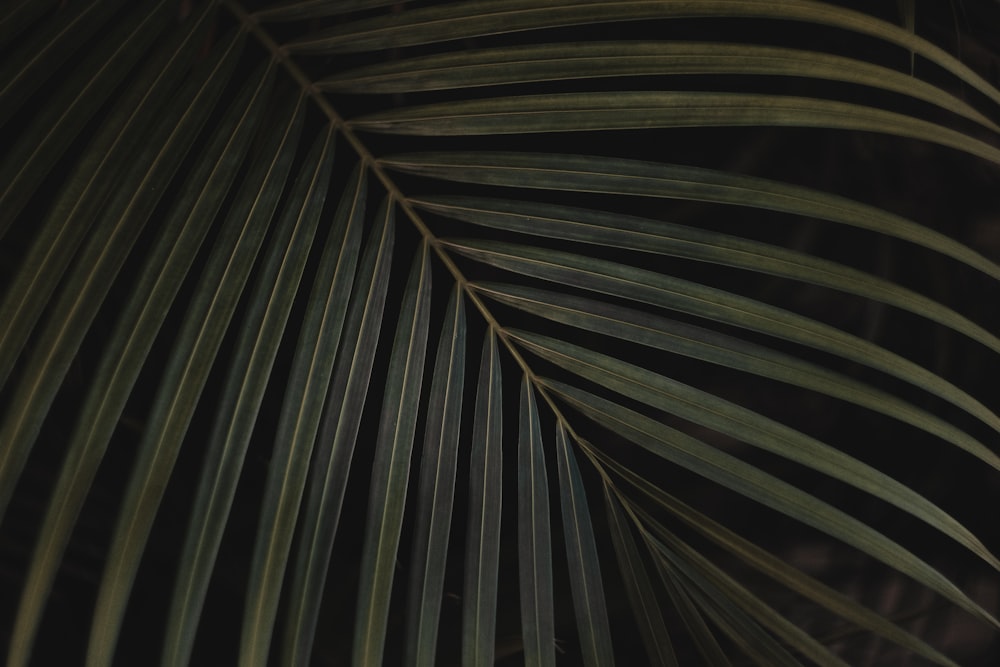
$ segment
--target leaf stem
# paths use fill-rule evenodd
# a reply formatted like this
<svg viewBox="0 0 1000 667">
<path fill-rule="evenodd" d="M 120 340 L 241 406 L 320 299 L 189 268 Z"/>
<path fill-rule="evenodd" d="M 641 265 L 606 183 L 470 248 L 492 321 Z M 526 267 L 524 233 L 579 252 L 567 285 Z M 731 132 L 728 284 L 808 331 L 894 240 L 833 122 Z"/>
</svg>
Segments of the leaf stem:
<svg viewBox="0 0 1000 667">
<path fill-rule="evenodd" d="M 254 36 L 261 44 L 301 87 L 307 96 L 313 100 L 335 129 L 339 131 L 358 155 L 362 162 L 380 181 L 392 200 L 398 204 L 483 317 L 490 328 L 495 332 L 533 387 L 548 405 L 556 419 L 578 444 L 581 440 L 553 399 L 540 382 L 507 333 L 434 234 L 411 205 L 409 200 L 371 152 L 352 129 L 347 121 L 337 112 L 310 78 L 292 59 L 286 50 L 275 41 L 254 16 L 248 13 L 237 0 L 216 0 L 231 12 L 247 32 Z"/>
</svg>

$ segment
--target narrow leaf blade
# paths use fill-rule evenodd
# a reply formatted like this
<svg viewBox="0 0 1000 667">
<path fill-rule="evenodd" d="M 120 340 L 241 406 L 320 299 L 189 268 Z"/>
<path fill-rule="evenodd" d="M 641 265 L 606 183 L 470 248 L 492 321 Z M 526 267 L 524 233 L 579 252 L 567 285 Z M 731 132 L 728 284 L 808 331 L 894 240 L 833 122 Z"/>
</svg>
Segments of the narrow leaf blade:
<svg viewBox="0 0 1000 667">
<path fill-rule="evenodd" d="M 496 335 L 490 329 L 484 341 L 479 372 L 471 454 L 469 500 L 463 604 L 462 656 L 464 665 L 471 667 L 489 667 L 494 661 L 497 604 L 502 490 L 502 393 L 501 374 Z"/>
<path fill-rule="evenodd" d="M 661 665 L 671 667 L 677 667 L 678 663 L 662 613 L 651 583 L 625 516 L 621 509 L 608 484 L 605 484 L 605 504 L 609 519 L 609 525 L 619 565 L 635 620 L 643 640 L 651 665 Z"/>
<path fill-rule="evenodd" d="M 564 429 L 559 424 L 556 436 L 562 516 L 576 620 L 581 643 L 581 652 L 587 667 L 600 667 L 614 664 L 613 649 L 599 561 L 589 507 L 581 475 Z"/>
<path fill-rule="evenodd" d="M 461 287 L 456 285 L 450 300 L 439 342 L 431 387 L 421 467 L 409 594 L 409 607 L 405 654 L 407 664 L 434 664 L 453 506 L 463 401 L 466 347 L 466 327 Z"/>
<path fill-rule="evenodd" d="M 368 239 L 347 312 L 347 320 L 329 388 L 312 459 L 290 461 L 275 468 L 269 480 L 253 563 L 254 581 L 252 603 L 246 611 L 240 652 L 247 664 L 267 665 L 271 631 L 273 626 L 305 480 L 296 476 L 293 482 L 286 478 L 287 471 L 309 475 L 309 491 L 303 508 L 300 528 L 302 537 L 295 553 L 282 651 L 287 665 L 308 662 L 325 582 L 361 418 L 365 406 L 375 353 L 379 340 L 390 273 L 395 228 L 393 204 L 386 199 L 376 214 L 376 224 Z"/>
<path fill-rule="evenodd" d="M 427 244 L 422 243 L 416 255 L 400 309 L 400 316 L 384 389 L 383 409 L 371 479 L 368 517 L 359 578 L 359 592 L 355 617 L 354 664 L 382 664 L 386 626 L 410 471 L 410 461 L 419 405 L 428 332 L 431 289 L 430 256 Z"/>
<path fill-rule="evenodd" d="M 525 666 L 555 666 L 555 650 L 554 607 L 552 585 L 552 564 L 547 474 L 538 412 L 530 380 L 526 375 L 522 381 L 520 407 L 518 453 L 518 544 L 522 629 Z"/>
</svg>

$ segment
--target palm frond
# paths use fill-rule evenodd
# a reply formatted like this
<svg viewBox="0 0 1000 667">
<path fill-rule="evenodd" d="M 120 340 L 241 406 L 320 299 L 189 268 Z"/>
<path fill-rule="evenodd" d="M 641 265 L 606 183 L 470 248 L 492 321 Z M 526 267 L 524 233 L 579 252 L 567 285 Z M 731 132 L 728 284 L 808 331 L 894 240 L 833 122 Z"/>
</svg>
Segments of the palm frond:
<svg viewBox="0 0 1000 667">
<path fill-rule="evenodd" d="M 1000 267 L 988 233 L 1000 171 L 1000 92 L 988 71 L 922 35 L 927 17 L 912 2 L 882 16 L 813 0 L 462 0 L 413 3 L 385 0 L 206 0 L 195 2 L 9 2 L 0 13 L 0 287 L 0 617 L 7 664 L 117 663 L 462 664 L 854 664 L 865 636 L 938 665 L 988 664 L 997 657 L 998 533 L 985 515 L 997 498 L 1000 346 L 996 301 Z M 980 645 L 962 646 L 908 623 L 783 553 L 807 538 L 857 555 L 856 577 L 889 570 L 948 610 Z M 468 367 L 469 344 L 483 342 L 479 368 Z M 994 599 L 969 582 L 989 581 Z"/>
</svg>

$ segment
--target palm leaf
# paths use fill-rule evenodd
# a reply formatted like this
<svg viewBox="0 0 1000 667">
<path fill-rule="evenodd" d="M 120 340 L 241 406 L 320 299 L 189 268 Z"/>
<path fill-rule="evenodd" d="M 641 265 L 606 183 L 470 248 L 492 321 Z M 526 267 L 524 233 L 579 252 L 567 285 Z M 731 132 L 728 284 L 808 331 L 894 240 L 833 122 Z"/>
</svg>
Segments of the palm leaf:
<svg viewBox="0 0 1000 667">
<path fill-rule="evenodd" d="M 560 426 L 557 430 L 557 452 L 559 464 L 560 496 L 575 614 L 580 635 L 581 651 L 587 666 L 614 664 L 603 583 L 586 494 L 575 457 L 569 447 L 569 440 L 564 429 Z"/>
<path fill-rule="evenodd" d="M 678 665 L 677 658 L 664 619 L 645 566 L 631 532 L 628 519 L 611 494 L 611 486 L 605 485 L 605 504 L 609 517 L 609 525 L 615 548 L 620 570 L 625 581 L 636 623 L 639 627 L 650 663 L 656 665 Z"/>
<path fill-rule="evenodd" d="M 730 204 L 806 216 L 870 230 L 914 243 L 954 258 L 1000 280 L 1000 266 L 947 236 L 883 210 L 826 193 L 756 177 L 695 167 L 584 155 L 529 153 L 500 153 L 483 151 L 476 154 L 431 152 L 382 158 L 381 163 L 390 168 L 455 181 L 515 187 L 646 196 Z"/>
<path fill-rule="evenodd" d="M 546 386 L 588 417 L 606 428 L 668 460 L 770 507 L 829 533 L 918 580 L 984 621 L 994 625 L 1000 625 L 996 619 L 928 564 L 882 535 L 826 503 L 697 440 L 633 411 L 594 395 L 554 381 L 547 381 Z"/>
<path fill-rule="evenodd" d="M 415 257 L 404 300 L 393 349 L 373 470 L 372 489 L 369 504 L 368 532 L 363 553 L 354 648 L 354 661 L 359 664 L 378 664 L 382 662 L 389 602 L 406 497 L 410 458 L 418 410 L 430 306 L 430 258 L 426 245 L 422 245 Z"/>
<path fill-rule="evenodd" d="M 366 400 L 378 334 L 381 326 L 390 268 L 389 259 L 394 241 L 392 204 L 386 200 L 375 215 L 379 225 L 368 241 L 348 307 L 343 340 L 327 393 L 323 417 L 318 430 L 308 428 L 292 442 L 309 445 L 315 436 L 318 447 L 313 465 L 306 467 L 309 453 L 290 450 L 284 467 L 274 467 L 265 502 L 274 507 L 262 516 L 262 530 L 257 534 L 255 570 L 257 601 L 246 609 L 243 631 L 246 660 L 266 665 L 271 630 L 277 611 L 278 596 L 306 473 L 312 478 L 304 509 L 303 524 L 310 547 L 296 553 L 291 595 L 292 608 L 286 623 L 285 654 L 293 657 L 301 653 L 308 653 L 317 621 L 319 594 L 336 531 L 361 415 L 361 406 Z M 289 415 L 300 406 L 289 402 Z M 283 537 L 277 541 L 267 533 L 277 533 Z"/>
<path fill-rule="evenodd" d="M 824 324 L 743 296 L 631 266 L 561 251 L 547 250 L 502 242 L 471 240 L 445 241 L 447 247 L 462 255 L 511 272 L 556 283 L 570 284 L 592 292 L 625 298 L 759 332 L 814 348 L 895 376 L 959 406 L 1000 432 L 1000 418 L 979 401 L 925 369 L 889 351 L 860 338 Z"/>
<path fill-rule="evenodd" d="M 494 663 L 495 622 L 497 604 L 502 492 L 501 477 L 502 455 L 501 374 L 496 337 L 491 329 L 484 340 L 477 387 L 469 482 L 469 528 L 467 532 L 462 635 L 462 663 L 472 665 L 488 665 Z"/>
<path fill-rule="evenodd" d="M 598 452 L 590 450 L 602 465 L 622 476 L 624 480 L 655 501 L 658 505 L 710 539 L 722 545 L 760 571 L 774 577 L 790 588 L 812 599 L 858 625 L 885 636 L 938 664 L 954 664 L 942 654 L 872 611 L 863 607 L 848 597 L 833 590 L 814 579 L 786 566 L 784 562 L 703 514 L 672 497 L 651 483 Z"/>
<path fill-rule="evenodd" d="M 462 410 L 466 344 L 466 328 L 463 300 L 457 287 L 450 299 L 438 347 L 428 409 L 424 453 L 422 457 L 414 543 L 405 656 L 407 661 L 414 664 L 434 664 L 453 506 Z"/>
<path fill-rule="evenodd" d="M 198 620 L 251 436 L 253 426 L 263 401 L 262 381 L 272 370 L 282 330 L 287 324 L 288 310 L 279 297 L 295 283 L 294 268 L 278 280 L 282 257 L 281 244 L 275 244 L 277 251 L 268 256 L 265 271 L 261 273 L 252 299 L 254 306 L 248 316 L 227 383 L 223 404 L 214 427 L 195 503 L 197 513 L 204 520 L 191 523 L 185 545 L 186 555 L 176 583 L 163 663 L 186 661 L 192 649 Z M 357 192 L 364 189 L 364 179 L 358 179 L 357 188 L 348 190 L 338 212 L 336 231 L 331 234 L 317 279 L 326 278 L 317 292 L 329 285 L 341 285 L 352 280 L 360 234 L 356 204 Z M 260 161 L 269 183 L 257 184 L 268 197 L 254 213 L 261 230 L 267 227 L 259 222 L 268 219 L 288 176 L 292 156 L 288 150 L 301 127 L 301 97 L 284 110 L 287 117 L 276 127 L 286 127 L 285 132 L 276 132 L 262 149 L 270 159 Z M 324 333 L 333 340 L 342 325 L 344 305 L 335 300 L 332 308 L 318 293 L 309 315 L 309 325 L 303 332 L 303 349 Z M 305 408 L 310 402 L 303 401 L 295 407 Z M 260 245 L 260 234 L 252 244 Z M 287 234 L 289 227 L 284 225 L 281 232 Z"/>
<path fill-rule="evenodd" d="M 325 78 L 318 83 L 322 89 L 337 92 L 398 93 L 514 84 L 579 78 L 705 74 L 734 74 L 808 77 L 847 82 L 913 96 L 973 120 L 996 132 L 1000 130 L 994 123 L 963 101 L 935 87 L 894 70 L 851 59 L 814 52 L 741 44 L 713 43 L 609 42 L 529 46 L 516 50 L 497 48 L 456 54 L 449 53 L 372 65 Z"/>
<path fill-rule="evenodd" d="M 0 607 L 13 626 L 1 629 L 8 664 L 225 663 L 341 664 L 556 664 L 623 664 L 854 663 L 860 639 L 836 640 L 836 618 L 889 641 L 883 663 L 906 651 L 940 665 L 996 658 L 950 642 L 948 636 L 996 637 L 998 611 L 973 582 L 997 580 L 996 529 L 982 517 L 1000 468 L 994 377 L 1000 355 L 995 299 L 1000 272 L 985 223 L 1000 167 L 1000 93 L 983 67 L 920 34 L 935 19 L 905 2 L 890 19 L 815 0 L 446 0 L 418 4 L 385 0 L 208 0 L 200 2 L 8 2 L 0 14 L 0 282 Z M 859 554 L 855 580 L 884 565 L 961 617 L 951 635 L 902 627 L 845 591 L 829 572 L 809 575 L 767 549 L 769 519 L 781 515 L 786 546 L 808 537 Z M 468 339 L 484 342 L 477 379 L 465 378 Z M 817 615 L 801 624 L 788 595 Z M 607 519 L 591 510 L 594 492 L 605 495 Z M 438 339 L 434 366 L 424 362 L 430 336 Z M 984 25 L 1000 13 L 976 8 Z M 971 24 L 955 43 L 978 38 Z M 992 35 L 980 52 L 1000 50 Z"/>
<path fill-rule="evenodd" d="M 531 665 L 555 665 L 554 612 L 552 594 L 552 572 L 547 478 L 538 413 L 530 381 L 526 376 L 522 382 L 520 424 L 518 447 L 518 530 L 520 587 L 525 663 Z"/>
</svg>

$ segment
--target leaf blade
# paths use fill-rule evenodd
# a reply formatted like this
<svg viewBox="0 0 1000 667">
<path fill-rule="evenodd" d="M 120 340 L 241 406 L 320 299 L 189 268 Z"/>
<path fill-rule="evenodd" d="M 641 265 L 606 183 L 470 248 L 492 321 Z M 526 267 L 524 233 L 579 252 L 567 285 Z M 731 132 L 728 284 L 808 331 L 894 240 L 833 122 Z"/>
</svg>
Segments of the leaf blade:
<svg viewBox="0 0 1000 667">
<path fill-rule="evenodd" d="M 310 487 L 301 512 L 302 538 L 294 557 L 288 614 L 285 620 L 284 660 L 292 665 L 309 659 L 328 562 L 334 541 L 362 412 L 366 401 L 388 286 L 394 235 L 394 206 L 386 199 L 376 214 L 377 224 L 368 239 L 349 304 L 344 333 L 325 400 L 324 413 L 311 460 L 299 457 L 273 469 L 265 498 L 268 508 L 261 519 L 252 567 L 255 574 L 253 604 L 245 610 L 240 659 L 259 666 L 267 664 L 271 635 L 303 492 L 308 474 Z M 294 484 L 285 480 L 295 474 Z"/>
<path fill-rule="evenodd" d="M 922 496 L 894 479 L 835 448 L 779 423 L 706 392 L 683 384 L 651 371 L 569 343 L 541 335 L 511 330 L 508 334 L 525 347 L 546 360 L 619 394 L 709 428 L 816 470 L 872 495 L 918 518 L 960 544 L 999 571 L 1000 562 L 977 537 L 950 515 Z"/>
<path fill-rule="evenodd" d="M 467 257 L 523 275 L 646 303 L 765 333 L 842 357 L 907 381 L 960 407 L 1000 432 L 1000 418 L 978 400 L 942 378 L 886 349 L 825 324 L 752 299 L 666 275 L 600 259 L 553 250 L 545 250 L 501 242 L 483 241 L 449 241 L 442 244 Z"/>
<path fill-rule="evenodd" d="M 12 666 L 26 661 L 43 607 L 77 516 L 155 338 L 180 288 L 247 151 L 250 137 L 256 126 L 272 78 L 261 78 L 258 88 L 247 88 L 244 95 L 253 94 L 256 99 L 239 101 L 233 111 L 247 101 L 248 112 L 230 118 L 229 127 L 221 126 L 216 146 L 206 149 L 206 158 L 191 174 L 134 288 L 108 343 L 70 442 L 51 502 L 46 514 L 23 591 L 14 636 L 19 639 L 11 644 L 8 660 Z M 220 237 L 233 236 L 222 231 Z"/>
<path fill-rule="evenodd" d="M 747 0 L 737 3 L 726 0 L 705 0 L 694 5 L 683 1 L 636 0 L 627 2 L 600 0 L 585 2 L 577 0 L 482 0 L 412 11 L 407 17 L 387 16 L 353 22 L 291 43 L 289 47 L 292 51 L 349 52 L 407 46 L 548 27 L 578 25 L 597 22 L 611 22 L 668 18 L 720 17 L 777 19 L 813 23 L 873 37 L 915 52 L 938 65 L 1000 105 L 1000 92 L 954 56 L 900 27 L 863 13 L 831 5 L 795 0 Z"/>
<path fill-rule="evenodd" d="M 1000 266 L 950 237 L 886 211 L 835 195 L 804 187 L 757 177 L 691 166 L 588 155 L 502 152 L 431 152 L 385 157 L 379 162 L 388 168 L 444 180 L 521 188 L 561 190 L 709 202 L 756 208 L 820 219 L 870 230 L 914 243 L 953 258 L 1000 281 Z"/>
<path fill-rule="evenodd" d="M 502 466 L 502 395 L 501 372 L 496 335 L 491 328 L 484 340 L 480 364 L 471 449 L 468 522 L 463 597 L 462 654 L 463 665 L 486 667 L 494 663 L 497 602 L 502 496 L 501 472 Z"/>
<path fill-rule="evenodd" d="M 526 375 L 521 385 L 518 451 L 518 542 L 522 632 L 525 665 L 532 666 L 555 666 L 555 630 L 552 573 L 552 563 L 547 476 L 538 411 L 530 380 Z"/>
<path fill-rule="evenodd" d="M 603 41 L 562 44 L 529 44 L 408 58 L 351 69 L 319 80 L 318 85 L 323 90 L 356 93 L 403 93 L 566 80 L 583 78 L 704 74 L 790 76 L 843 82 L 886 90 L 923 100 L 974 121 L 996 132 L 1000 132 L 996 124 L 965 102 L 930 84 L 895 70 L 852 58 L 804 50 L 722 42 L 619 42 Z"/>
<path fill-rule="evenodd" d="M 587 667 L 597 667 L 614 664 L 614 658 L 600 566 L 586 494 L 576 460 L 570 448 L 566 433 L 560 423 L 556 434 L 562 516 L 573 599 L 583 658 Z"/>
<path fill-rule="evenodd" d="M 456 285 L 451 297 L 440 336 L 431 390 L 420 475 L 416 528 L 413 546 L 413 564 L 409 594 L 409 620 L 404 653 L 409 664 L 434 664 L 454 496 L 463 400 L 466 347 L 466 326 L 461 287 Z"/>
<path fill-rule="evenodd" d="M 612 493 L 610 485 L 605 482 L 605 506 L 609 517 L 608 521 L 619 565 L 619 569 L 623 578 L 630 604 L 651 664 L 676 667 L 678 663 L 663 616 L 641 557 L 624 515 Z"/>
<path fill-rule="evenodd" d="M 360 131 L 423 136 L 467 136 L 695 127 L 796 127 L 873 132 L 923 141 L 954 149 L 1000 165 L 1000 149 L 989 143 L 942 125 L 890 111 L 856 104 L 815 98 L 733 92 L 678 92 L 616 91 L 612 93 L 566 93 L 529 95 L 438 103 L 374 113 L 351 120 L 349 126 Z"/>
<path fill-rule="evenodd" d="M 793 250 L 712 231 L 662 221 L 576 207 L 478 197 L 448 196 L 430 196 L 411 200 L 414 206 L 452 219 L 483 226 L 553 239 L 575 241 L 601 247 L 613 247 L 719 264 L 813 284 L 887 304 L 920 316 L 960 333 L 1000 354 L 1000 339 L 988 330 L 940 303 L 890 281 L 850 267 Z"/>
<path fill-rule="evenodd" d="M 1000 622 L 935 569 L 904 548 L 868 526 L 789 484 L 744 462 L 634 411 L 557 381 L 545 380 L 543 385 L 594 421 L 647 450 L 769 507 L 834 536 L 885 563 L 936 591 L 987 624 L 1000 628 Z"/>
<path fill-rule="evenodd" d="M 855 404 L 911 425 L 963 449 L 997 469 L 1000 460 L 990 449 L 961 430 L 928 412 L 887 393 L 846 376 L 774 350 L 710 330 L 594 300 L 521 286 L 488 283 L 472 285 L 476 292 L 523 311 L 571 326 L 787 383 Z"/>
<path fill-rule="evenodd" d="M 429 248 L 423 242 L 414 258 L 413 266 L 400 309 L 400 316 L 389 366 L 383 402 L 383 410 L 371 480 L 368 517 L 359 578 L 359 592 L 355 616 L 354 659 L 356 664 L 382 664 L 390 598 L 408 484 L 411 453 L 416 425 L 430 315 L 431 280 Z"/>
<path fill-rule="evenodd" d="M 150 425 L 141 442 L 113 542 L 99 591 L 88 652 L 88 665 L 108 665 L 136 575 L 154 521 L 192 417 L 244 287 L 250 267 L 248 261 L 241 266 L 232 264 L 229 257 L 221 261 L 223 277 L 218 283 L 209 282 L 197 293 L 172 353 L 149 419 Z M 288 219 L 295 224 L 287 248 L 278 243 L 271 247 L 274 258 L 283 258 L 307 255 L 325 197 L 325 179 L 329 178 L 333 134 L 328 133 L 325 141 L 317 143 L 311 171 L 300 182 L 301 208 L 295 207 Z M 280 272 L 276 280 L 277 289 L 294 290 L 301 277 L 301 268 L 292 261 L 293 268 Z M 279 335 L 290 308 L 288 304 L 271 314 Z"/>
<path fill-rule="evenodd" d="M 163 656 L 164 666 L 182 663 L 189 659 L 202 608 L 253 430 L 273 366 L 282 330 L 287 324 L 287 314 L 279 307 L 267 307 L 287 295 L 289 281 L 278 282 L 279 254 L 267 259 L 257 282 L 250 312 L 245 319 L 223 397 L 223 403 L 214 426 L 196 497 L 193 515 L 201 519 L 190 522 L 174 591 Z M 364 186 L 356 177 L 343 196 L 314 284 L 313 293 L 297 351 L 295 380 L 303 373 L 301 358 L 313 350 L 317 338 L 326 335 L 335 342 L 340 312 L 330 301 L 330 293 L 323 294 L 324 282 L 339 286 L 352 280 L 361 231 L 350 207 Z M 301 125 L 302 114 L 297 112 L 295 125 L 282 143 L 281 164 L 278 169 L 286 174 L 275 179 L 279 184 L 287 178 Z M 275 248 L 288 247 L 287 230 L 284 238 L 279 234 L 272 237 Z M 308 381 L 297 382 L 290 387 L 285 400 Z M 299 112 L 304 101 L 301 96 L 296 103 Z M 276 446 L 273 459 L 281 460 Z M 342 240 L 339 252 L 333 248 Z"/>
</svg>

